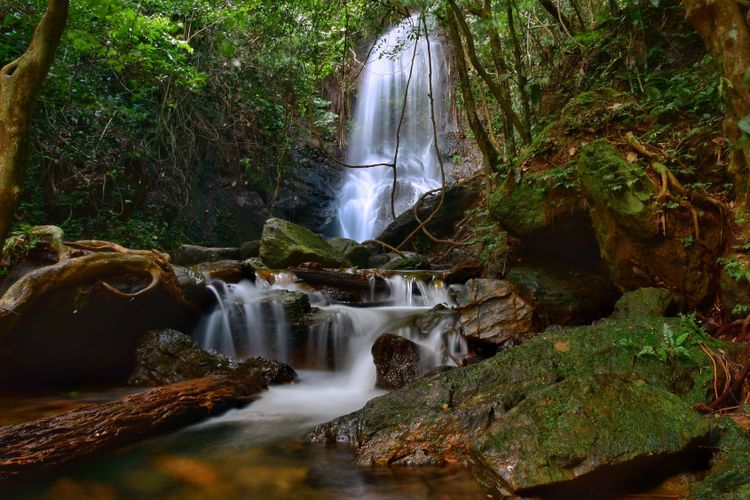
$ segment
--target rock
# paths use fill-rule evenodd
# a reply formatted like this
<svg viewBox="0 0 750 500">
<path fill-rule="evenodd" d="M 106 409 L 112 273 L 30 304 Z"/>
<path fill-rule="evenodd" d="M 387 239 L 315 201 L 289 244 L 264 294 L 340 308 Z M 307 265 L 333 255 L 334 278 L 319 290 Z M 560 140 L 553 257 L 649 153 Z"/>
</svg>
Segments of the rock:
<svg viewBox="0 0 750 500">
<path fill-rule="evenodd" d="M 366 247 L 351 239 L 340 237 L 335 237 L 327 240 L 329 244 L 335 248 L 350 262 L 356 267 L 361 268 L 367 268 L 370 256 L 370 250 Z"/>
<path fill-rule="evenodd" d="M 606 264 L 613 283 L 622 291 L 646 287 L 668 288 L 684 300 L 689 308 L 694 308 L 713 295 L 715 270 L 723 239 L 721 218 L 712 209 L 700 210 L 701 242 L 694 242 L 692 213 L 681 206 L 666 209 L 654 200 L 655 192 L 642 175 L 641 167 L 628 162 L 605 140 L 597 140 L 582 149 L 578 163 L 579 176 L 585 196 L 591 206 L 591 217 L 602 258 Z"/>
<path fill-rule="evenodd" d="M 642 288 L 627 292 L 616 302 L 612 317 L 620 319 L 623 318 L 634 318 L 640 316 L 663 316 L 674 315 L 678 310 L 678 300 L 671 291 L 661 288 Z"/>
<path fill-rule="evenodd" d="M 239 253 L 240 259 L 245 260 L 252 258 L 259 257 L 260 247 L 260 240 L 256 240 L 252 241 L 244 242 L 239 246 Z"/>
<path fill-rule="evenodd" d="M 413 381 L 424 372 L 422 361 L 430 353 L 413 342 L 401 336 L 386 333 L 380 336 L 373 345 L 371 350 L 376 368 L 377 374 L 376 386 L 383 389 L 398 389 Z"/>
<path fill-rule="evenodd" d="M 455 184 L 446 187 L 444 204 L 427 226 L 431 233 L 438 237 L 446 237 L 452 233 L 454 224 L 463 218 L 464 211 L 476 200 L 481 189 L 479 183 L 469 185 Z M 415 218 L 411 208 L 401 214 L 382 231 L 376 239 L 393 246 L 399 245 L 419 224 Z M 425 198 L 419 210 L 419 217 L 423 221 L 437 208 L 440 198 L 439 192 Z"/>
<path fill-rule="evenodd" d="M 301 318 L 311 312 L 311 307 L 309 298 L 304 292 L 279 289 L 271 291 L 268 296 L 268 300 L 277 300 L 283 307 L 288 320 L 291 322 Z"/>
<path fill-rule="evenodd" d="M 389 270 L 428 270 L 433 269 L 429 261 L 425 257 L 413 252 L 402 252 L 403 256 L 392 252 L 378 255 L 370 259 L 369 266 L 373 268 L 379 268 Z"/>
<path fill-rule="evenodd" d="M 260 249 L 260 257 L 265 264 L 272 268 L 284 268 L 299 265 L 306 262 L 315 262 L 327 267 L 348 267 L 349 264 L 339 252 L 321 238 L 305 228 L 281 219 L 272 218 L 267 220 L 264 226 Z"/>
<path fill-rule="evenodd" d="M 477 259 L 467 259 L 452 266 L 451 269 L 446 272 L 443 278 L 444 282 L 448 284 L 462 284 L 472 278 L 478 278 L 481 274 L 484 267 L 483 263 Z"/>
<path fill-rule="evenodd" d="M 139 343 L 135 353 L 135 367 L 128 382 L 133 385 L 158 386 L 216 374 L 225 376 L 264 387 L 269 385 L 293 382 L 296 378 L 296 372 L 286 364 L 257 357 L 236 360 L 220 354 L 203 350 L 188 336 L 176 330 L 150 331 Z"/>
<path fill-rule="evenodd" d="M 729 500 L 744 500 L 750 497 L 750 474 L 748 474 L 748 464 L 750 464 L 750 433 L 727 418 L 723 418 L 719 423 L 714 426 L 720 437 L 716 446 L 717 454 L 714 458 L 710 471 L 703 481 L 690 491 L 689 500 L 712 500 L 716 499 Z"/>
<path fill-rule="evenodd" d="M 606 487 L 611 489 L 641 480 L 640 474 L 653 468 L 664 467 L 677 454 L 698 452 L 698 446 L 707 446 L 710 427 L 706 420 L 681 399 L 665 390 L 619 374 L 603 374 L 567 379 L 537 392 L 515 405 L 511 411 L 501 411 L 479 440 L 473 444 L 473 453 L 485 466 L 482 481 L 487 489 L 502 495 L 517 495 L 523 497 L 544 497 L 565 490 L 565 482 L 608 468 Z M 624 475 L 635 463 L 640 469 L 640 473 Z"/>
<path fill-rule="evenodd" d="M 150 437 L 172 431 L 210 417 L 219 415 L 230 409 L 245 406 L 259 392 L 264 389 L 265 385 L 214 375 L 209 377 L 164 386 L 141 392 L 105 404 L 91 404 L 56 415 L 25 423 L 0 427 L 0 481 L 30 476 L 41 471 L 135 443 Z"/>
<path fill-rule="evenodd" d="M 534 330 L 534 307 L 529 303 L 518 293 L 513 284 L 507 281 L 486 279 L 472 279 L 467 282 L 464 291 L 456 297 L 459 316 L 459 326 L 463 335 L 469 338 L 495 344 L 503 344 L 520 339 L 526 334 Z"/>
<path fill-rule="evenodd" d="M 316 290 L 324 293 L 335 301 L 358 303 L 371 301 L 378 295 L 388 290 L 388 286 L 383 278 L 369 272 L 349 271 L 345 272 L 331 270 L 304 268 L 293 268 L 292 270 L 296 276 L 306 284 L 311 286 Z"/>
<path fill-rule="evenodd" d="M 233 247 L 223 247 L 217 248 L 183 244 L 178 247 L 172 254 L 172 260 L 175 264 L 183 266 L 189 266 L 201 263 L 218 261 L 219 260 L 235 260 L 240 259 L 240 252 L 239 248 Z"/>
<path fill-rule="evenodd" d="M 599 274 L 582 270 L 576 270 L 568 267 L 562 268 L 519 266 L 510 270 L 504 278 L 516 286 L 522 296 L 535 306 L 536 317 L 541 325 L 564 325 L 587 324 L 595 320 L 609 315 L 619 294 L 608 278 Z"/>
<path fill-rule="evenodd" d="M 680 335 L 679 319 L 644 317 L 624 320 L 602 320 L 593 325 L 544 333 L 480 363 L 423 377 L 401 389 L 370 401 L 360 410 L 315 428 L 308 438 L 314 441 L 351 441 L 355 447 L 355 462 L 361 465 L 442 464 L 457 463 L 470 466 L 489 493 L 499 496 L 531 491 L 533 487 L 566 480 L 568 498 L 585 498 L 592 485 L 587 478 L 598 477 L 601 485 L 616 481 L 626 472 L 650 477 L 662 466 L 654 459 L 691 456 L 694 443 L 708 434 L 707 421 L 689 407 L 693 403 L 706 401 L 710 382 L 702 373 L 711 373 L 710 362 L 702 352 L 698 341 L 688 343 L 689 355 L 671 358 L 670 363 L 663 363 L 655 356 L 635 356 L 662 334 L 666 325 Z M 580 475 L 587 471 L 596 476 Z M 725 342 L 722 348 L 733 348 Z"/>
<path fill-rule="evenodd" d="M 206 276 L 208 281 L 215 280 L 220 280 L 229 283 L 237 283 L 243 280 L 255 281 L 255 270 L 249 261 L 227 260 L 221 260 L 212 262 L 205 262 L 188 267 L 192 272 L 202 276 Z"/>
<path fill-rule="evenodd" d="M 201 311 L 216 300 L 215 295 L 208 289 L 205 276 L 190 269 L 178 266 L 172 266 L 179 286 L 181 288 L 186 299 L 193 304 Z"/>
</svg>

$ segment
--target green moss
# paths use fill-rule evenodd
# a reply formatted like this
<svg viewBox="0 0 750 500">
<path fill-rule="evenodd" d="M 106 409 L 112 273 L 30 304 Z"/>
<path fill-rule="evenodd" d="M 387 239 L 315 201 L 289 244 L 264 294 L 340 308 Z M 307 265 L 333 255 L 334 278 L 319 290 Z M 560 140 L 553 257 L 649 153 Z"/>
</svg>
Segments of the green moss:
<svg viewBox="0 0 750 500">
<path fill-rule="evenodd" d="M 301 264 L 305 262 L 314 262 L 331 267 L 344 267 L 350 265 L 339 252 L 321 238 L 306 228 L 281 219 L 273 218 L 266 221 L 263 231 L 260 247 L 260 258 L 268 266 L 274 268 L 282 268 Z"/>
<path fill-rule="evenodd" d="M 689 500 L 711 500 L 715 499 L 744 500 L 750 497 L 750 436 L 747 431 L 741 428 L 730 419 L 726 418 L 714 427 L 722 434 L 717 447 L 718 452 L 711 471 L 704 481 L 693 490 L 689 496 Z"/>
</svg>

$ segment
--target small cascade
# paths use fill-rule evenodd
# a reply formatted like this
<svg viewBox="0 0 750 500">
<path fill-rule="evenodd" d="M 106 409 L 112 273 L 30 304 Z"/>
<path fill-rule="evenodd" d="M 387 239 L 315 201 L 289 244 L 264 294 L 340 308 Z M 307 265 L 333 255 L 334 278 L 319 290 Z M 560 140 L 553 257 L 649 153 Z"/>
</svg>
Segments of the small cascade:
<svg viewBox="0 0 750 500">
<path fill-rule="evenodd" d="M 441 175 L 435 147 L 429 95 L 430 59 L 432 63 L 433 106 L 438 137 L 450 128 L 449 104 L 444 89 L 448 78 L 442 44 L 437 36 L 430 36 L 428 58 L 428 43 L 419 16 L 415 14 L 390 30 L 379 39 L 363 70 L 352 122 L 352 131 L 346 154 L 347 163 L 355 165 L 368 165 L 393 162 L 396 156 L 397 172 L 397 184 L 395 190 L 395 212 L 400 214 L 413 205 L 423 193 L 441 186 Z M 392 170 L 389 166 L 349 169 L 339 197 L 338 212 L 341 236 L 361 241 L 375 237 L 391 220 L 391 208 Z"/>
</svg>

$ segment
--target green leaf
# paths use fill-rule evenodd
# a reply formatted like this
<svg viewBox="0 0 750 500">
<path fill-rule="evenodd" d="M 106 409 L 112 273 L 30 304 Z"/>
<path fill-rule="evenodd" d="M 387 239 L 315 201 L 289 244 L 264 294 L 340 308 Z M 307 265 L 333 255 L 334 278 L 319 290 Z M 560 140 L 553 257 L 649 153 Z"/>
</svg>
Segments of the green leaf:
<svg viewBox="0 0 750 500">
<path fill-rule="evenodd" d="M 745 133 L 749 135 L 750 135 L 750 115 L 747 115 L 741 119 L 737 122 L 737 127 Z"/>
</svg>

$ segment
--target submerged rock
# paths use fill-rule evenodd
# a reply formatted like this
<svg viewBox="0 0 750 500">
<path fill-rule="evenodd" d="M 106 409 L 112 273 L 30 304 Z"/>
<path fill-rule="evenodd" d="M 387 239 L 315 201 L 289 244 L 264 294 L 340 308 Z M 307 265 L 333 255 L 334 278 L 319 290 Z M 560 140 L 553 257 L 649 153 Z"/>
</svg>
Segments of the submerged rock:
<svg viewBox="0 0 750 500">
<path fill-rule="evenodd" d="M 350 262 L 356 267 L 360 268 L 364 268 L 368 267 L 370 255 L 370 250 L 366 247 L 351 239 L 340 237 L 335 237 L 327 240 L 330 245 L 336 249 Z"/>
<path fill-rule="evenodd" d="M 376 387 L 387 389 L 398 389 L 413 381 L 423 373 L 422 361 L 428 354 L 424 348 L 401 336 L 387 333 L 380 336 L 373 345 L 371 350 L 377 373 Z"/>
<path fill-rule="evenodd" d="M 272 218 L 267 220 L 264 226 L 260 247 L 260 258 L 268 266 L 272 268 L 284 268 L 299 265 L 306 262 L 315 262 L 327 267 L 347 267 L 349 263 L 340 252 L 330 245 L 324 240 L 306 228 L 278 218 Z"/>
<path fill-rule="evenodd" d="M 235 260 L 240 259 L 240 249 L 235 247 L 205 247 L 183 244 L 178 247 L 172 254 L 172 260 L 175 264 L 183 266 L 189 266 L 201 263 L 218 261 L 219 260 Z"/>
<path fill-rule="evenodd" d="M 645 317 L 625 320 L 603 320 L 594 325 L 541 334 L 520 345 L 477 364 L 424 377 L 411 384 L 367 403 L 363 409 L 316 428 L 308 437 L 314 441 L 351 441 L 356 447 L 355 455 L 357 464 L 435 464 L 461 463 L 470 466 L 490 493 L 504 495 L 535 493 L 534 488 L 562 484 L 583 496 L 591 485 L 587 478 L 598 477 L 602 484 L 616 483 L 626 471 L 641 476 L 657 474 L 662 459 L 678 458 L 695 452 L 693 445 L 708 434 L 708 424 L 689 404 L 706 399 L 707 387 L 697 376 L 710 366 L 697 343 L 689 345 L 689 356 L 675 357 L 667 364 L 653 357 L 635 355 L 661 335 L 666 326 L 679 333 L 680 323 L 678 319 Z"/>
<path fill-rule="evenodd" d="M 612 318 L 632 318 L 640 316 L 663 316 L 674 314 L 678 311 L 678 300 L 672 292 L 666 289 L 660 288 L 642 288 L 627 292 L 616 302 Z"/>
<path fill-rule="evenodd" d="M 176 330 L 150 331 L 140 342 L 135 352 L 135 367 L 129 379 L 129 384 L 151 386 L 169 384 L 214 374 L 230 376 L 235 379 L 262 385 L 279 384 L 293 382 L 296 378 L 296 372 L 286 364 L 257 357 L 236 360 L 220 354 L 203 350 L 188 336 Z"/>
<path fill-rule="evenodd" d="M 481 341 L 496 344 L 502 344 L 519 339 L 534 329 L 534 307 L 518 293 L 513 284 L 508 281 L 487 279 L 473 279 L 468 281 L 456 298 L 458 306 L 459 319 L 458 323 L 464 336 Z"/>
</svg>

